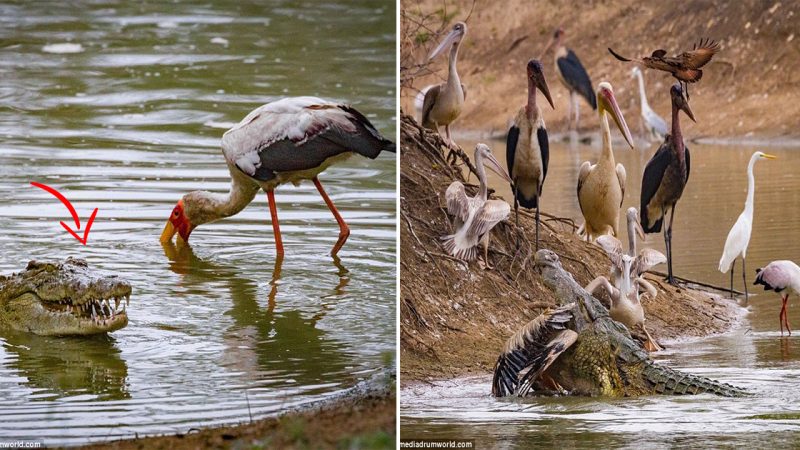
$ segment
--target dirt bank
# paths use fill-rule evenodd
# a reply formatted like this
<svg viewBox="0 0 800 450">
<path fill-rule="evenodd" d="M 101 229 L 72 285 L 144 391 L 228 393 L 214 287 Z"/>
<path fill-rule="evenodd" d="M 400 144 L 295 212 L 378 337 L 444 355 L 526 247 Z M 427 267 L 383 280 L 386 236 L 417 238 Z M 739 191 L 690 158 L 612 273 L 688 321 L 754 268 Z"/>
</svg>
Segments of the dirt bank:
<svg viewBox="0 0 800 450">
<path fill-rule="evenodd" d="M 691 105 L 699 123 L 684 125 L 685 138 L 727 137 L 800 138 L 800 42 L 800 2 L 769 0 L 689 0 L 685 2 L 626 0 L 583 1 L 513 0 L 498 2 L 460 0 L 461 1 L 421 0 L 417 2 L 403 2 L 402 66 L 408 68 L 403 75 L 402 106 L 410 113 L 416 90 L 446 78 L 447 66 L 445 58 L 436 61 L 429 67 L 435 72 L 428 75 L 412 66 L 421 61 L 442 37 L 434 34 L 442 25 L 442 15 L 447 25 L 468 17 L 468 32 L 459 55 L 459 74 L 469 93 L 462 115 L 454 124 L 454 131 L 467 130 L 494 134 L 505 133 L 510 118 L 525 101 L 525 64 L 532 56 L 538 58 L 557 26 L 564 26 L 566 43 L 581 59 L 595 85 L 603 80 L 611 82 L 632 130 L 638 130 L 638 88 L 630 76 L 631 66 L 615 60 L 605 49 L 610 47 L 627 56 L 644 56 L 659 48 L 664 48 L 671 54 L 689 49 L 701 37 L 710 37 L 720 42 L 722 49 L 704 69 L 703 79 L 690 87 Z M 542 58 L 556 109 L 542 106 L 548 127 L 555 132 L 565 130 L 569 95 L 554 71 L 552 50 Z M 669 111 L 669 86 L 675 81 L 669 75 L 648 70 L 645 74 L 646 87 L 651 107 L 667 119 Z M 597 129 L 600 122 L 585 102 L 581 104 L 581 129 Z M 409 78 L 409 74 L 418 72 L 423 76 Z"/>
<path fill-rule="evenodd" d="M 333 398 L 312 406 L 287 413 L 277 417 L 237 426 L 204 429 L 185 434 L 125 440 L 81 447 L 85 449 L 113 449 L 128 450 L 161 449 L 165 450 L 218 448 L 222 449 L 301 448 L 356 448 L 375 449 L 394 448 L 396 432 L 396 402 L 395 373 L 393 369 L 383 372 Z"/>
<path fill-rule="evenodd" d="M 519 247 L 513 219 L 501 223 L 492 231 L 489 257 L 496 269 L 489 271 L 481 270 L 476 263 L 467 264 L 450 258 L 441 247 L 439 236 L 451 233 L 450 220 L 445 211 L 444 192 L 453 179 L 463 180 L 462 168 L 449 165 L 442 156 L 443 142 L 438 135 L 421 129 L 411 117 L 402 115 L 401 127 L 401 382 L 405 382 L 490 372 L 504 341 L 521 326 L 556 302 L 533 269 L 535 223 L 532 216 L 526 213 L 520 216 L 522 240 Z M 659 290 L 658 297 L 644 304 L 650 332 L 658 340 L 687 336 L 701 336 L 728 330 L 740 318 L 741 308 L 713 294 L 685 288 L 677 289 L 663 282 L 661 276 L 646 276 Z M 584 285 L 597 276 L 608 272 L 611 262 L 598 246 L 584 242 L 574 233 L 574 225 L 569 221 L 545 215 L 540 237 L 540 245 L 559 254 L 565 267 Z M 467 183 L 468 194 L 473 195 L 478 187 Z"/>
</svg>

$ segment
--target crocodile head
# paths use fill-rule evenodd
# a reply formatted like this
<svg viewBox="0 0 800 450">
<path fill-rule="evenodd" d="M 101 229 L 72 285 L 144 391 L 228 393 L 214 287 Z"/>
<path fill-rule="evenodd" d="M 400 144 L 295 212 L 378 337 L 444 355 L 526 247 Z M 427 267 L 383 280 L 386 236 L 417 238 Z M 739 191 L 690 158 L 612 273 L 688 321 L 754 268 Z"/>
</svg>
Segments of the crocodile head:
<svg viewBox="0 0 800 450">
<path fill-rule="evenodd" d="M 104 274 L 95 269 L 90 269 L 85 260 L 69 258 L 63 262 L 29 262 L 25 271 L 6 277 L 0 277 L 0 326 L 43 335 L 87 335 L 114 331 L 127 326 L 128 320 L 125 308 L 129 301 L 131 290 L 130 284 L 114 275 Z"/>
</svg>

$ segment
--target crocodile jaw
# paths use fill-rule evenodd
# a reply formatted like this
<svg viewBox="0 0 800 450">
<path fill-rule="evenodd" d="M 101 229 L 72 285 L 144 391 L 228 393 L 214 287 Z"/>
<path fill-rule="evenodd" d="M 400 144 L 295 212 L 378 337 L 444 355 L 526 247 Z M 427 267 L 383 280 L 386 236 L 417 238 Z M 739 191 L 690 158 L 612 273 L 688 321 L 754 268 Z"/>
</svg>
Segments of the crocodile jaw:
<svg viewBox="0 0 800 450">
<path fill-rule="evenodd" d="M 69 298 L 58 301 L 44 300 L 34 293 L 29 292 L 9 300 L 2 306 L 3 312 L 0 316 L 6 315 L 6 320 L 2 321 L 6 326 L 19 331 L 29 332 L 41 335 L 84 335 L 104 333 L 115 331 L 125 327 L 128 322 L 128 317 L 124 307 L 128 296 L 117 297 L 122 305 L 115 307 L 115 299 L 99 299 L 73 304 Z"/>
</svg>

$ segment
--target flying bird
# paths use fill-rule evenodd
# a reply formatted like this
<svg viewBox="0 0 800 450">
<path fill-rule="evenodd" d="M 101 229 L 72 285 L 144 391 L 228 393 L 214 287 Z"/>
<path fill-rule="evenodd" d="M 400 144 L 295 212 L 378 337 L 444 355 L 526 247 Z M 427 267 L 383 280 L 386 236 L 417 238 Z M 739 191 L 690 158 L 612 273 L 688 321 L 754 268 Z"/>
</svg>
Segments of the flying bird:
<svg viewBox="0 0 800 450">
<path fill-rule="evenodd" d="M 568 123 L 571 124 L 573 116 L 573 108 L 575 119 L 575 130 L 578 130 L 579 118 L 580 114 L 578 96 L 583 97 L 593 110 L 597 110 L 597 103 L 591 80 L 586 70 L 577 56 L 573 51 L 565 46 L 562 42 L 565 33 L 563 28 L 559 27 L 555 32 L 552 38 L 543 51 L 540 60 L 554 43 L 556 47 L 554 58 L 555 70 L 561 81 L 568 90 L 570 95 L 569 106 Z"/>
<path fill-rule="evenodd" d="M 730 270 L 731 274 L 730 292 L 733 299 L 733 281 L 735 262 L 736 258 L 741 256 L 742 260 L 742 273 L 745 289 L 745 304 L 748 300 L 745 262 L 747 249 L 751 235 L 754 210 L 754 197 L 755 183 L 753 169 L 757 160 L 762 159 L 774 159 L 777 157 L 758 151 L 752 155 L 748 164 L 747 172 L 748 180 L 748 190 L 744 209 L 729 232 L 719 264 L 718 268 L 720 272 L 724 273 Z"/>
<path fill-rule="evenodd" d="M 694 117 L 687 100 L 683 95 L 680 84 L 676 83 L 670 89 L 672 108 L 672 130 L 645 167 L 642 179 L 640 201 L 640 221 L 646 234 L 660 232 L 663 225 L 668 265 L 668 283 L 675 285 L 672 267 L 672 254 L 671 239 L 675 205 L 681 197 L 689 177 L 690 169 L 690 152 L 683 141 L 678 112 L 683 111 L 688 117 L 694 121 Z M 667 213 L 670 212 L 670 221 L 668 227 L 663 223 Z"/>
<path fill-rule="evenodd" d="M 532 58 L 527 65 L 527 82 L 528 88 L 526 106 L 520 108 L 507 135 L 506 159 L 515 199 L 514 203 L 517 225 L 519 214 L 518 210 L 519 206 L 526 208 L 536 208 L 536 245 L 537 251 L 539 244 L 539 201 L 547 171 L 549 159 L 549 140 L 541 110 L 537 105 L 537 89 L 541 91 L 548 103 L 554 108 L 547 84 L 543 72 L 541 62 Z"/>
<path fill-rule="evenodd" d="M 298 184 L 304 180 L 312 180 L 340 227 L 339 237 L 331 252 L 334 257 L 344 244 L 350 233 L 349 228 L 320 183 L 318 175 L 331 165 L 343 161 L 355 153 L 374 159 L 383 151 L 395 153 L 395 143 L 383 137 L 363 114 L 350 106 L 312 97 L 290 97 L 266 104 L 252 111 L 239 123 L 225 133 L 222 138 L 222 152 L 231 175 L 230 193 L 223 194 L 200 191 L 194 191 L 184 195 L 174 208 L 160 238 L 161 242 L 170 242 L 176 233 L 187 243 L 191 233 L 197 226 L 237 214 L 253 200 L 260 188 L 267 193 L 277 253 L 280 258 L 284 254 L 273 189 L 284 183 Z"/>
<path fill-rule="evenodd" d="M 753 285 L 763 285 L 765 290 L 772 290 L 781 294 L 782 306 L 779 316 L 781 327 L 781 335 L 785 326 L 790 336 L 791 332 L 787 316 L 787 305 L 789 294 L 788 292 L 780 293 L 784 290 L 789 289 L 800 295 L 800 267 L 792 261 L 786 260 L 780 260 L 778 261 L 773 261 L 763 268 L 756 269 L 756 279 Z"/>
<path fill-rule="evenodd" d="M 617 59 L 624 62 L 634 62 L 648 68 L 669 72 L 674 77 L 680 81 L 689 99 L 687 83 L 694 83 L 700 80 L 703 74 L 701 68 L 708 63 L 719 49 L 719 43 L 709 39 L 701 39 L 698 43 L 693 45 L 693 49 L 672 57 L 667 55 L 667 51 L 663 49 L 656 50 L 649 56 L 631 59 L 622 56 L 609 47 L 608 51 Z"/>
<path fill-rule="evenodd" d="M 457 119 L 461 112 L 466 95 L 466 90 L 460 80 L 457 70 L 457 60 L 459 47 L 467 31 L 466 22 L 456 22 L 451 31 L 445 38 L 433 51 L 428 58 L 428 62 L 449 49 L 449 58 L 448 77 L 445 83 L 432 86 L 426 90 L 423 99 L 421 122 L 424 127 L 438 132 L 439 126 L 444 126 L 448 145 L 455 146 L 450 134 L 450 124 Z"/>
<path fill-rule="evenodd" d="M 445 250 L 453 256 L 466 261 L 473 261 L 477 256 L 477 245 L 482 244 L 484 252 L 483 259 L 487 270 L 492 268 L 488 260 L 489 231 L 498 223 L 507 218 L 510 213 L 510 206 L 503 200 L 488 200 L 488 187 L 484 164 L 507 181 L 511 182 L 511 178 L 501 166 L 487 145 L 480 143 L 475 148 L 474 160 L 480 183 L 478 193 L 473 197 L 468 197 L 463 184 L 459 181 L 454 181 L 447 189 L 445 195 L 448 212 L 454 216 L 454 226 L 457 231 L 453 234 L 441 237 Z"/>
</svg>

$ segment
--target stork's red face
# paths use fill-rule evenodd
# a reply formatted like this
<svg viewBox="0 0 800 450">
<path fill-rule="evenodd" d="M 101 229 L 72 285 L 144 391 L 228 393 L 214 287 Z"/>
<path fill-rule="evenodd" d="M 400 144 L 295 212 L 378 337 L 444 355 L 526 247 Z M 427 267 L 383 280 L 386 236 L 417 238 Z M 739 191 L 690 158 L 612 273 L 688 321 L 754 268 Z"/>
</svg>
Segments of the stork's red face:
<svg viewBox="0 0 800 450">
<path fill-rule="evenodd" d="M 190 222 L 185 213 L 183 199 L 181 199 L 174 208 L 166 224 L 161 236 L 160 241 L 164 243 L 171 241 L 173 236 L 177 233 L 184 242 L 188 242 L 189 237 L 195 226 Z"/>
</svg>

